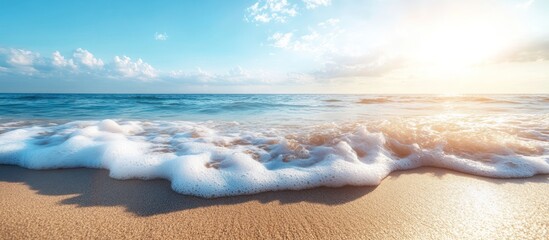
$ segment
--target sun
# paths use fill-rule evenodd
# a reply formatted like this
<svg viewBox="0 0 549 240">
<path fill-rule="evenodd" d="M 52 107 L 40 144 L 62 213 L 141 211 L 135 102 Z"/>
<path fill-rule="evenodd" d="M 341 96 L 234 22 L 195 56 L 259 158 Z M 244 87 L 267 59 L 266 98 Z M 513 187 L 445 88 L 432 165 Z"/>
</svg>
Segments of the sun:
<svg viewBox="0 0 549 240">
<path fill-rule="evenodd" d="M 512 37 L 504 31 L 500 30 L 495 26 L 484 26 L 480 25 L 470 26 L 461 26 L 446 26 L 440 29 L 434 29 L 430 32 L 419 38 L 416 47 L 412 52 L 412 59 L 421 65 L 432 67 L 444 72 L 453 71 L 471 67 L 491 61 L 506 49 L 511 43 Z"/>
<path fill-rule="evenodd" d="M 418 45 L 413 56 L 418 63 L 428 64 L 434 66 L 451 68 L 456 67 L 458 68 L 468 66 L 479 64 L 495 56 L 505 48 L 506 40 L 499 37 L 502 34 L 492 33 L 492 29 L 476 27 L 475 28 L 455 27 L 432 32 L 419 40 Z"/>
<path fill-rule="evenodd" d="M 509 17 L 504 14 L 492 14 L 468 13 L 462 12 L 449 13 L 445 16 L 438 16 L 438 18 L 416 23 L 408 41 L 408 48 L 406 51 L 410 60 L 417 65 L 427 67 L 433 70 L 443 73 L 459 72 L 471 67 L 497 60 L 496 58 L 514 44 L 520 34 L 514 26 L 515 25 Z"/>
</svg>

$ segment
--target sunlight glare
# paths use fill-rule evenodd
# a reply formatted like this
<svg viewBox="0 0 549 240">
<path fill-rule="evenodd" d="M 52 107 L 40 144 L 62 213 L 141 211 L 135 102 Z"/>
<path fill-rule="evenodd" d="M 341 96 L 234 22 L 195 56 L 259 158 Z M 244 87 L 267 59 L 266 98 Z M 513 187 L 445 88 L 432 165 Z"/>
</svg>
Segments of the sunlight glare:
<svg viewBox="0 0 549 240">
<path fill-rule="evenodd" d="M 419 65 L 427 68 L 427 75 L 444 76 L 444 75 L 453 74 L 463 75 L 474 66 L 481 65 L 493 61 L 497 61 L 497 56 L 504 52 L 516 42 L 519 30 L 514 27 L 516 19 L 512 19 L 504 13 L 469 13 L 462 9 L 448 12 L 444 15 L 428 20 L 419 21 L 414 24 L 411 36 L 409 44 L 408 54 L 411 61 Z"/>
</svg>

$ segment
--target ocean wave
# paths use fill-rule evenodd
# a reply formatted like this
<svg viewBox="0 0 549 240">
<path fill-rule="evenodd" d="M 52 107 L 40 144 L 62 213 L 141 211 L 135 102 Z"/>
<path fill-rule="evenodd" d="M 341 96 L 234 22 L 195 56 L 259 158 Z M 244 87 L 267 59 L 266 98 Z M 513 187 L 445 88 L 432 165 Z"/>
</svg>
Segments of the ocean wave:
<svg viewBox="0 0 549 240">
<path fill-rule="evenodd" d="M 234 102 L 228 102 L 213 104 L 209 104 L 199 109 L 198 112 L 203 113 L 223 113 L 228 111 L 232 112 L 253 111 L 251 110 L 264 111 L 268 111 L 272 110 L 276 108 L 281 108 L 288 109 L 295 108 L 310 107 L 310 106 L 298 104 L 271 103 L 263 102 L 254 102 L 236 101 Z"/>
<path fill-rule="evenodd" d="M 43 100 L 56 99 L 61 98 L 61 96 L 56 94 L 18 94 L 10 95 L 12 94 L 7 94 L 5 95 L 0 95 L 0 99 L 13 99 L 27 101 Z"/>
<path fill-rule="evenodd" d="M 326 99 L 321 101 L 328 102 L 342 102 L 342 100 L 336 99 Z"/>
<path fill-rule="evenodd" d="M 421 103 L 457 103 L 461 102 L 468 103 L 493 103 L 512 104 L 516 104 L 520 102 L 499 98 L 493 98 L 481 96 L 472 96 L 464 95 L 462 96 L 388 96 L 372 98 L 365 98 L 361 99 L 356 103 L 363 104 L 376 104 L 391 103 L 395 102 L 400 103 L 414 103 L 412 104 Z"/>
<path fill-rule="evenodd" d="M 503 97 L 497 97 L 499 98 L 482 96 L 466 95 L 459 95 L 457 96 L 396 96 L 397 102 L 420 103 L 452 103 L 450 102 L 457 103 L 461 102 L 468 103 L 491 103 L 512 104 L 516 104 L 520 102 L 507 99 Z"/>
<path fill-rule="evenodd" d="M 297 190 L 322 186 L 337 187 L 347 185 L 376 185 L 392 171 L 411 169 L 423 166 L 431 166 L 451 169 L 476 175 L 501 178 L 525 177 L 549 173 L 548 115 L 496 119 L 488 117 L 456 116 L 437 116 L 337 124 L 333 123 L 303 128 L 249 129 L 236 123 L 166 121 L 79 121 L 62 124 L 48 123 L 27 125 L 23 122 L 17 122 L 0 124 L 0 128 L 5 130 L 0 136 L 0 164 L 10 164 L 33 169 L 46 169 L 84 167 L 109 169 L 111 177 L 119 179 L 147 179 L 162 178 L 170 180 L 173 189 L 179 193 L 209 198 L 281 190 Z"/>
<path fill-rule="evenodd" d="M 368 98 L 360 99 L 358 102 L 358 103 L 363 104 L 374 104 L 387 103 L 395 101 L 393 100 L 388 97 L 380 97 L 378 98 Z"/>
</svg>

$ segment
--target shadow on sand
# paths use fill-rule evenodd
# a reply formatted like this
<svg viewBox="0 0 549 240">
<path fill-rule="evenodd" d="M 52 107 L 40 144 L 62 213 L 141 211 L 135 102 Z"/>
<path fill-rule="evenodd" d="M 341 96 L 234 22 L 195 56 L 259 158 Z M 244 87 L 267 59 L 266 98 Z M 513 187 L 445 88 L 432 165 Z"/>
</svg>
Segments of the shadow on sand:
<svg viewBox="0 0 549 240">
<path fill-rule="evenodd" d="M 246 196 L 227 197 L 212 199 L 206 199 L 179 194 L 171 190 L 169 180 L 118 180 L 110 178 L 107 170 L 89 169 L 82 168 L 49 170 L 31 170 L 15 166 L 0 165 L 0 181 L 24 183 L 39 194 L 52 196 L 69 195 L 78 195 L 64 200 L 59 204 L 76 205 L 80 207 L 103 206 L 123 206 L 130 212 L 140 216 L 149 216 L 177 211 L 219 205 L 229 205 L 252 201 L 263 203 L 277 201 L 281 204 L 285 204 L 301 202 L 307 202 L 334 205 L 350 202 L 373 191 L 376 187 L 319 188 L 310 190 L 269 192 Z"/>
<path fill-rule="evenodd" d="M 513 184 L 536 183 L 549 183 L 549 174 L 536 175 L 532 177 L 522 178 L 499 178 L 480 176 L 445 168 L 433 167 L 428 166 L 424 166 L 416 169 L 396 171 L 391 173 L 387 178 L 397 178 L 402 175 L 417 174 L 432 176 L 438 179 L 442 179 L 448 174 L 469 177 L 474 178 L 478 180 L 489 182 L 493 184 Z"/>
<path fill-rule="evenodd" d="M 118 180 L 110 178 L 107 170 L 79 168 L 73 169 L 41 170 L 31 170 L 15 166 L 0 165 L 0 181 L 7 182 L 24 183 L 39 194 L 52 196 L 71 195 L 77 194 L 60 202 L 60 204 L 75 205 L 79 207 L 105 206 L 124 206 L 126 210 L 139 216 L 149 216 L 197 208 L 220 205 L 230 205 L 253 201 L 267 203 L 276 201 L 280 204 L 287 204 L 305 202 L 333 205 L 343 204 L 357 199 L 375 190 L 376 186 L 331 188 L 323 187 L 309 190 L 268 192 L 252 195 L 206 199 L 179 194 L 171 190 L 169 180 Z M 527 182 L 549 183 L 549 175 L 545 175 L 522 179 L 497 179 L 475 176 L 444 169 L 425 167 L 413 170 L 392 172 L 387 179 L 397 178 L 405 174 L 427 174 L 441 179 L 447 174 L 467 176 L 497 184 L 521 184 Z"/>
</svg>

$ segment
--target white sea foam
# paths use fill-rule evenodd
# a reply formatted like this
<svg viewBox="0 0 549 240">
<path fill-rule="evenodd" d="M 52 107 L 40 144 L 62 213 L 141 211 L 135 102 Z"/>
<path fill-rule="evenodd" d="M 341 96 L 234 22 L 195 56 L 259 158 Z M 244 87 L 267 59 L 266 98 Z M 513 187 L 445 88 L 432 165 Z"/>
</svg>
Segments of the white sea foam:
<svg viewBox="0 0 549 240">
<path fill-rule="evenodd" d="M 291 189 L 295 190 L 324 186 L 336 187 L 347 185 L 376 185 L 392 171 L 428 166 L 442 167 L 477 175 L 502 178 L 523 177 L 549 173 L 548 116 L 541 115 L 536 118 L 527 117 L 527 122 L 519 118 L 488 118 L 465 116 L 420 117 L 399 120 L 325 125 L 295 129 L 267 129 L 247 128 L 236 123 L 164 121 L 81 121 L 62 124 L 37 124 L 5 123 L 0 126 L 0 163 L 16 165 L 33 169 L 71 168 L 80 167 L 109 169 L 111 177 L 119 179 L 139 178 L 144 179 L 163 178 L 171 181 L 173 189 L 180 193 L 203 197 L 215 197 L 256 193 L 260 192 Z"/>
</svg>

